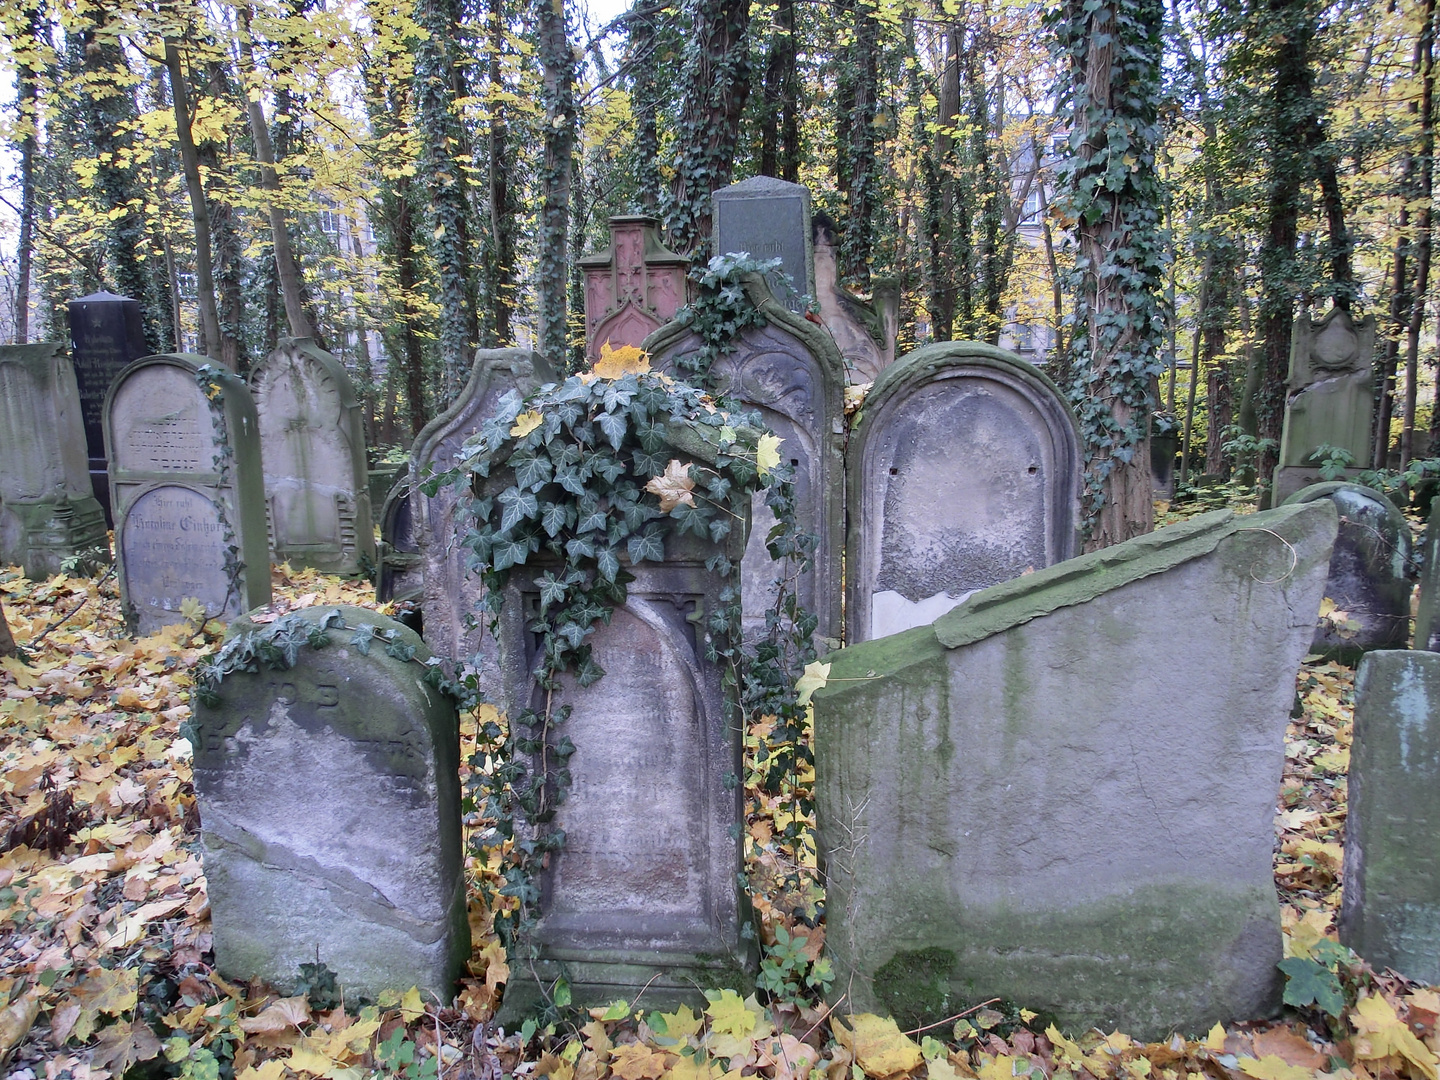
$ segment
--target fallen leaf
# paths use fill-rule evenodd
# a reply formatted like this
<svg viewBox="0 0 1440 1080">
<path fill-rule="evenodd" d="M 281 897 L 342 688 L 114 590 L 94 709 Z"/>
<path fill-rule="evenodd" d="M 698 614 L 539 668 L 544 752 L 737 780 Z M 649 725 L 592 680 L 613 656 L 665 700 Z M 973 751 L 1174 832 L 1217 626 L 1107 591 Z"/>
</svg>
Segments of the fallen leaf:
<svg viewBox="0 0 1440 1080">
<path fill-rule="evenodd" d="M 646 491 L 659 497 L 660 511 L 667 513 L 678 505 L 695 506 L 693 494 L 694 482 L 689 475 L 690 464 L 672 458 L 663 473 L 650 479 L 645 486 Z"/>
<path fill-rule="evenodd" d="M 614 350 L 608 341 L 601 345 L 599 358 L 592 368 L 593 374 L 600 378 L 610 380 L 618 379 L 629 374 L 645 374 L 651 370 L 647 353 L 635 346 L 623 346 Z"/>
<path fill-rule="evenodd" d="M 851 1026 L 848 1030 L 840 1021 L 832 1019 L 832 1026 L 837 1040 L 853 1053 L 856 1062 L 868 1076 L 880 1078 L 908 1071 L 918 1066 L 924 1059 L 918 1044 L 900 1031 L 894 1019 L 865 1013 L 849 1017 Z"/>
</svg>

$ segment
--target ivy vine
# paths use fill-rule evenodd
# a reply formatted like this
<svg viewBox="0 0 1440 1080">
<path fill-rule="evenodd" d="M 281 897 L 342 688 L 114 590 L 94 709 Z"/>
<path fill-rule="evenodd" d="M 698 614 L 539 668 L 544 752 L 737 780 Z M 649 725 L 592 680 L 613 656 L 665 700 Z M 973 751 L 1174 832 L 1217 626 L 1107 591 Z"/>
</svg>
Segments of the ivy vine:
<svg viewBox="0 0 1440 1080">
<path fill-rule="evenodd" d="M 245 568 L 233 525 L 227 510 L 226 492 L 231 491 L 234 453 L 229 434 L 224 407 L 225 380 L 229 372 L 206 363 L 195 370 L 195 380 L 206 399 L 220 435 L 217 441 L 212 462 L 217 478 L 217 498 L 213 500 L 221 530 L 225 554 L 223 566 L 227 583 L 227 591 L 220 612 L 206 614 L 221 614 L 228 609 L 232 598 L 240 596 L 240 580 Z"/>
<path fill-rule="evenodd" d="M 697 385 L 709 389 L 714 389 L 710 373 L 713 365 L 724 356 L 734 351 L 736 341 L 746 328 L 766 326 L 768 320 L 746 294 L 743 280 L 750 274 L 760 274 L 794 292 L 794 280 L 781 269 L 781 258 L 755 259 L 745 252 L 717 254 L 702 268 L 691 272 L 690 279 L 694 286 L 694 299 L 677 313 L 676 320 L 691 329 L 701 340 L 701 348 L 675 359 L 675 367 Z"/>
</svg>

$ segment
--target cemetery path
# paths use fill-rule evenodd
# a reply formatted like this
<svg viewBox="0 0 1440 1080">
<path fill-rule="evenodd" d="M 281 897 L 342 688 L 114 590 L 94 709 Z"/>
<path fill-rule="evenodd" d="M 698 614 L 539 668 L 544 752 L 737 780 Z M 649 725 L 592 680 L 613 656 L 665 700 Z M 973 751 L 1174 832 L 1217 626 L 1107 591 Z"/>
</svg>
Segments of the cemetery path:
<svg viewBox="0 0 1440 1080">
<path fill-rule="evenodd" d="M 704 1014 L 648 1012 L 643 1000 L 594 1011 L 587 1024 L 506 1036 L 486 1025 L 509 968 L 482 912 L 471 913 L 477 949 L 457 1007 L 441 1007 L 411 991 L 346 1011 L 320 975 L 304 995 L 279 999 L 261 986 L 231 986 L 211 970 L 208 908 L 185 729 L 191 673 L 217 643 L 222 627 L 183 622 L 136 642 L 126 638 L 113 583 L 63 578 L 34 582 L 0 570 L 0 602 L 26 659 L 0 658 L 0 1076 L 26 1080 L 42 1077 L 173 1076 L 277 1080 L 287 1076 L 432 1077 L 552 1076 L 558 1080 L 739 1080 L 860 1080 L 861 1076 L 996 1080 L 1278 1080 L 1438 1078 L 1440 994 L 1356 962 L 1335 944 L 1352 705 L 1352 671 L 1317 661 L 1301 670 L 1277 815 L 1275 873 L 1283 907 L 1291 998 L 1308 1003 L 1275 1022 L 1238 1021 L 1195 1038 L 1141 1045 L 1121 1031 L 1067 1038 L 1019 1005 L 986 1002 L 932 1030 L 902 1034 L 892 1021 L 864 1015 L 841 1022 L 813 1003 L 763 1006 L 732 991 L 714 992 Z M 789 823 L 784 806 L 762 804 L 751 792 L 747 850 L 764 940 L 794 934 L 813 958 L 823 939 L 811 852 L 784 851 L 774 840 Z M 367 585 L 280 568 L 273 582 L 279 607 L 374 603 Z"/>
</svg>

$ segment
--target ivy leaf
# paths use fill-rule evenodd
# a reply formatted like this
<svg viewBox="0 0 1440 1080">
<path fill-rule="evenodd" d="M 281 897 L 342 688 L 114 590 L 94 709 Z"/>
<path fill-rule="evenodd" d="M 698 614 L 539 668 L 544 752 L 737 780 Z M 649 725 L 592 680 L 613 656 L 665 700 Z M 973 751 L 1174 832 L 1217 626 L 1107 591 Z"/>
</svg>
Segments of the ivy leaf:
<svg viewBox="0 0 1440 1080">
<path fill-rule="evenodd" d="M 374 637 L 376 632 L 376 626 L 368 624 L 364 624 L 357 627 L 349 643 L 363 656 L 368 656 L 371 641 Z"/>
<path fill-rule="evenodd" d="M 529 544 L 521 540 L 512 539 L 496 543 L 492 549 L 491 562 L 493 571 L 499 571 L 524 562 L 529 553 Z"/>
<path fill-rule="evenodd" d="M 518 487 L 511 487 L 500 493 L 498 500 L 503 509 L 500 527 L 502 532 L 509 531 L 522 521 L 536 516 L 538 512 L 538 500 L 532 492 L 522 492 Z"/>
<path fill-rule="evenodd" d="M 516 484 L 520 487 L 536 490 L 550 479 L 553 474 L 553 468 L 549 460 L 532 452 L 514 455 L 509 461 L 515 471 Z"/>
<path fill-rule="evenodd" d="M 596 556 L 597 568 L 604 580 L 613 582 L 620 569 L 620 564 L 617 556 L 612 548 L 606 547 L 598 552 Z"/>
<path fill-rule="evenodd" d="M 621 412 L 607 412 L 599 414 L 597 421 L 601 429 L 613 448 L 619 449 L 623 441 L 627 425 L 626 415 Z"/>
<path fill-rule="evenodd" d="M 632 535 L 627 542 L 627 549 L 631 563 L 638 563 L 647 559 L 658 562 L 663 560 L 664 554 L 663 540 L 658 532 L 653 530 L 643 534 Z"/>
<path fill-rule="evenodd" d="M 562 503 L 548 503 L 542 508 L 540 518 L 542 526 L 549 537 L 554 537 L 567 525 L 570 517 L 574 512 L 572 507 Z"/>
</svg>

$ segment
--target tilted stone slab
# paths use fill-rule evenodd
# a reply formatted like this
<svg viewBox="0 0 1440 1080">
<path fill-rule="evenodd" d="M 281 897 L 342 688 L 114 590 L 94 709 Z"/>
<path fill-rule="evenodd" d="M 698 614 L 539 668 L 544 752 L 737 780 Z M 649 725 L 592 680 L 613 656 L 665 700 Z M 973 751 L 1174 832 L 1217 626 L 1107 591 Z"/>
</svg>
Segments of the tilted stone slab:
<svg viewBox="0 0 1440 1080">
<path fill-rule="evenodd" d="M 1356 674 L 1354 730 L 1350 759 L 1340 938 L 1378 970 L 1389 967 L 1424 984 L 1440 984 L 1440 864 L 1435 855 L 1440 829 L 1440 654 L 1426 651 L 1386 650 L 1365 654 Z"/>
<path fill-rule="evenodd" d="M 308 338 L 285 339 L 251 372 L 250 383 L 259 420 L 271 552 L 274 560 L 342 575 L 354 575 L 375 562 L 374 525 L 368 484 L 362 405 L 344 365 Z"/>
<path fill-rule="evenodd" d="M 1078 501 L 1081 482 L 1080 440 L 1076 424 L 1060 392 L 1045 374 L 1006 351 L 979 343 L 952 342 L 918 348 L 885 370 L 869 393 L 852 429 L 847 455 L 848 502 L 846 642 L 853 644 L 929 623 L 971 593 L 1072 557 L 1078 550 Z"/>
<path fill-rule="evenodd" d="M 1279 1005 L 1280 913 L 1272 875 L 1273 818 L 1296 670 L 1308 647 L 1337 525 L 1333 509 L 1323 502 L 1240 518 L 1222 510 L 982 591 L 932 624 L 834 653 L 827 686 L 814 695 L 818 839 L 827 882 L 827 946 L 849 1008 L 892 1012 L 905 1028 L 934 1022 L 995 996 L 1053 1015 L 1064 1031 L 1117 1028 L 1147 1039 L 1206 1030 L 1217 1021 L 1265 1016 Z"/>
<path fill-rule="evenodd" d="M 285 992 L 294 990 L 301 963 L 321 962 L 334 971 L 348 995 L 373 998 L 386 989 L 417 987 L 448 1003 L 470 948 L 461 845 L 458 721 L 454 703 L 425 682 L 427 649 L 415 633 L 367 608 L 307 608 L 287 617 L 299 623 L 301 636 L 337 611 L 345 627 L 330 627 L 325 648 L 303 644 L 289 670 L 232 671 L 220 684 L 218 704 L 195 704 L 194 768 L 217 967 L 230 980 L 261 978 Z M 232 624 L 227 645 L 268 628 L 246 620 Z M 362 626 L 377 630 L 363 649 L 354 639 Z M 412 649 L 413 660 L 391 654 Z"/>
</svg>

